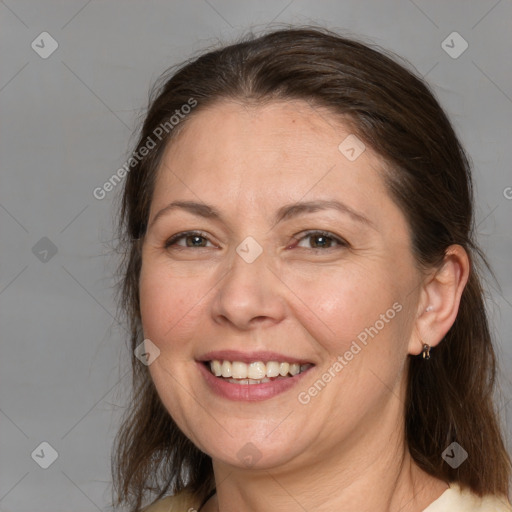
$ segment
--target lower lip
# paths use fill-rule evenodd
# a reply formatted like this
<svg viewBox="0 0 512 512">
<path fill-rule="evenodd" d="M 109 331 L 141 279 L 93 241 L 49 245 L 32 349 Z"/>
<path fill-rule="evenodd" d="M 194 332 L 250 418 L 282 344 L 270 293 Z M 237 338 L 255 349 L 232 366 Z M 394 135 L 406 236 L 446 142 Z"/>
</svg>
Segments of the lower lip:
<svg viewBox="0 0 512 512">
<path fill-rule="evenodd" d="M 294 376 L 283 379 L 277 379 L 273 381 L 259 384 L 241 384 L 231 383 L 221 378 L 214 376 L 207 368 L 204 363 L 198 362 L 199 368 L 211 390 L 216 394 L 226 399 L 237 401 L 260 401 L 269 399 L 277 395 L 289 390 L 296 385 L 311 368 Z"/>
</svg>

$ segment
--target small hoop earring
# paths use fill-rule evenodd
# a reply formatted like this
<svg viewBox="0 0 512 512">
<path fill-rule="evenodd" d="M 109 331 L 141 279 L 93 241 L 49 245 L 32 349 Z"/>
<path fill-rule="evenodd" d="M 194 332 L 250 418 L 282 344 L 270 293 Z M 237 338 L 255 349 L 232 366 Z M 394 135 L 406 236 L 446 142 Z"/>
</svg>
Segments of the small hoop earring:
<svg viewBox="0 0 512 512">
<path fill-rule="evenodd" d="M 423 344 L 423 348 L 422 353 L 423 359 L 427 359 L 426 360 L 430 359 L 431 355 L 430 354 L 431 347 L 427 344 Z"/>
</svg>

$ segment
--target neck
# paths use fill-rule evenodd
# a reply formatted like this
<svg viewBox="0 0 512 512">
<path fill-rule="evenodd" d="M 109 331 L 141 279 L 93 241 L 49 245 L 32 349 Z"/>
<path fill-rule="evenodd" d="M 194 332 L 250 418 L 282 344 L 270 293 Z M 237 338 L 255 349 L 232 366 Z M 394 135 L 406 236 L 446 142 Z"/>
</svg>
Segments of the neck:
<svg viewBox="0 0 512 512">
<path fill-rule="evenodd" d="M 420 512 L 439 497 L 448 487 L 445 483 L 426 473 L 417 466 L 407 451 L 400 457 L 399 467 L 376 460 L 371 466 L 362 466 L 356 471 L 341 470 L 339 466 L 329 472 L 327 464 L 320 472 L 317 468 L 307 468 L 300 479 L 296 472 L 289 474 L 272 470 L 262 470 L 245 474 L 214 463 L 215 480 L 217 484 L 217 492 L 204 508 L 204 512 L 238 512 L 242 511 L 261 512 L 272 509 L 284 512 L 302 510 L 314 510 L 318 512 L 336 511 L 385 512 Z"/>
<path fill-rule="evenodd" d="M 323 451 L 319 448 L 311 451 L 316 454 L 309 459 L 288 463 L 279 468 L 263 469 L 239 469 L 214 460 L 213 465 L 217 491 L 204 507 L 201 512 L 238 512 L 242 511 L 261 512 L 272 509 L 284 512 L 302 510 L 321 512 L 336 510 L 342 512 L 356 511 L 363 512 L 421 512 L 447 489 L 447 484 L 421 470 L 414 462 L 407 448 L 400 414 L 398 409 L 373 423 L 373 428 L 355 431 L 337 450 L 330 446 Z"/>
</svg>

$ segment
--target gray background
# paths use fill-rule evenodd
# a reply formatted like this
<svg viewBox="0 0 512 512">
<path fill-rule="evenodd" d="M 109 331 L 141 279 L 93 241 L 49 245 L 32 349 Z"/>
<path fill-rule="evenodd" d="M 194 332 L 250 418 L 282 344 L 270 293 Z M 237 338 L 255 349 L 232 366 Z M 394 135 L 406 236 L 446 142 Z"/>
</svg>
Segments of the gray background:
<svg viewBox="0 0 512 512">
<path fill-rule="evenodd" d="M 494 267 L 501 289 L 490 281 L 487 289 L 502 371 L 510 373 L 512 365 L 512 275 L 510 271 L 512 188 L 510 135 L 512 131 L 511 42 L 512 1 L 454 1 L 273 0 L 269 1 L 202 0 L 192 1 L 72 1 L 8 0 L 0 1 L 0 67 L 1 157 L 0 218 L 2 253 L 0 260 L 0 306 L 2 340 L 0 404 L 0 511 L 88 511 L 110 509 L 110 450 L 129 386 L 125 329 L 117 322 L 113 291 L 116 258 L 111 251 L 113 239 L 113 201 L 121 186 L 100 201 L 93 197 L 92 190 L 100 186 L 123 164 L 131 149 L 132 133 L 145 106 L 150 85 L 165 68 L 220 40 L 231 41 L 248 28 L 261 29 L 272 23 L 318 24 L 367 38 L 406 57 L 433 86 L 473 159 L 477 191 L 478 236 Z M 511 448 L 512 430 L 512 384 L 502 375 L 503 394 L 497 398 Z M 441 44 L 455 30 L 470 46 L 457 59 L 447 54 Z M 36 36 L 47 30 L 60 46 L 45 60 L 30 47 L 33 40 L 47 51 L 51 43 Z M 36 463 L 50 456 L 48 449 L 31 458 L 32 452 L 45 440 L 58 452 L 58 459 L 46 470 Z M 460 49 L 461 41 L 454 40 L 452 52 Z"/>
</svg>

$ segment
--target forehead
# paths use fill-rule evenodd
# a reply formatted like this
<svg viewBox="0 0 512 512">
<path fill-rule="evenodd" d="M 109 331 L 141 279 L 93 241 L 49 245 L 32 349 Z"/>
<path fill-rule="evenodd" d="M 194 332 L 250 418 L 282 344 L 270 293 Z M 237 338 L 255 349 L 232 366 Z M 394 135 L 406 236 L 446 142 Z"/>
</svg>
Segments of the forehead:
<svg viewBox="0 0 512 512">
<path fill-rule="evenodd" d="M 279 204 L 292 201 L 322 199 L 341 199 L 352 207 L 377 220 L 385 209 L 393 206 L 384 186 L 382 159 L 368 147 L 355 159 L 347 158 L 345 141 L 358 143 L 348 124 L 327 110 L 314 107 L 303 101 L 272 102 L 260 105 L 224 101 L 195 112 L 186 122 L 181 132 L 167 147 L 159 170 L 153 201 L 155 209 L 174 199 L 198 200 L 228 208 L 232 207 L 249 214 L 257 209 L 272 210 Z M 356 146 L 355 151 L 361 151 L 362 146 Z"/>
<path fill-rule="evenodd" d="M 167 154 L 171 158 L 175 157 L 189 161 L 200 162 L 204 158 L 216 163 L 225 159 L 247 161 L 256 157 L 261 161 L 266 155 L 269 159 L 286 157 L 285 162 L 296 162 L 306 158 L 307 162 L 328 158 L 334 154 L 338 158 L 337 148 L 344 133 L 348 134 L 350 130 L 342 121 L 324 108 L 314 107 L 304 101 L 295 100 L 267 102 L 263 104 L 234 102 L 225 100 L 204 108 L 199 107 L 185 124 L 184 128 L 178 136 L 169 146 Z M 198 151 L 184 156 L 191 146 L 196 146 Z M 206 155 L 201 149 L 212 149 L 216 150 Z"/>
</svg>

